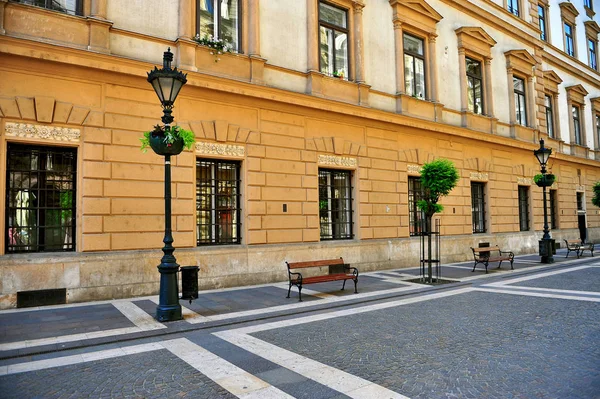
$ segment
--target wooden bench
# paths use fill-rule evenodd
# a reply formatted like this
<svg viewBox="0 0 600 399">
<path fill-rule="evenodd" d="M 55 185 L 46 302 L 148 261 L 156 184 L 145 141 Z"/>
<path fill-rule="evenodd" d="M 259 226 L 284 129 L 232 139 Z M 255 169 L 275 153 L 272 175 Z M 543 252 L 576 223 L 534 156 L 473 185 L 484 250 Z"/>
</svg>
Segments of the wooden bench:
<svg viewBox="0 0 600 399">
<path fill-rule="evenodd" d="M 317 283 L 343 280 L 342 291 L 345 287 L 346 280 L 353 280 L 355 287 L 355 293 L 357 293 L 357 285 L 359 273 L 357 269 L 344 263 L 343 258 L 338 259 L 297 262 L 286 262 L 288 270 L 289 282 L 289 286 L 287 298 L 290 298 L 290 294 L 292 286 L 297 286 L 299 291 L 299 300 L 301 303 L 301 291 L 303 285 Z M 305 277 L 299 272 L 294 272 L 291 270 L 319 267 L 329 267 L 331 266 L 338 266 L 339 270 L 332 273 L 328 270 L 327 274 L 317 275 L 318 276 Z"/>
<path fill-rule="evenodd" d="M 493 246 L 489 247 L 482 247 L 476 248 L 470 247 L 473 253 L 474 259 L 474 266 L 472 272 L 474 272 L 477 265 L 480 263 L 485 265 L 486 275 L 488 272 L 488 264 L 491 262 L 499 262 L 498 268 L 500 268 L 503 261 L 510 261 L 511 266 L 511 270 L 514 270 L 513 264 L 514 258 L 514 253 L 510 251 L 501 251 L 498 246 Z M 499 255 L 495 255 L 491 252 L 497 252 Z"/>
<path fill-rule="evenodd" d="M 566 257 L 568 257 L 569 253 L 572 251 L 576 252 L 577 258 L 583 255 L 583 251 L 590 251 L 593 258 L 594 247 L 594 243 L 583 243 L 579 240 L 570 240 L 564 239 L 567 249 L 567 253 Z"/>
</svg>

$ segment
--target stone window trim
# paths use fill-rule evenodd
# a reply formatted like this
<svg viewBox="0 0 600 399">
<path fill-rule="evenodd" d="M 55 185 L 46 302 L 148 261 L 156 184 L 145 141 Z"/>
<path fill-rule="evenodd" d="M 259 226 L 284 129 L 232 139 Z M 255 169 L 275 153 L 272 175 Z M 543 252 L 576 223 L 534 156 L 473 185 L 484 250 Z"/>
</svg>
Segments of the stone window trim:
<svg viewBox="0 0 600 399">
<path fill-rule="evenodd" d="M 600 151 L 600 141 L 599 132 L 597 126 L 597 118 L 600 118 L 600 97 L 596 97 L 594 98 L 590 98 L 592 116 L 593 136 L 594 150 Z"/>
<path fill-rule="evenodd" d="M 575 130 L 574 121 L 572 115 L 573 106 L 579 108 L 579 123 L 581 138 L 581 147 L 587 147 L 587 141 L 584 118 L 585 114 L 585 97 L 589 94 L 581 84 L 578 85 L 566 87 L 568 112 L 569 116 L 570 140 L 571 146 L 576 145 L 575 140 Z"/>
<path fill-rule="evenodd" d="M 349 73 L 348 80 L 358 83 L 364 83 L 364 50 L 363 27 L 362 17 L 365 4 L 363 0 L 307 0 L 308 34 L 307 58 L 308 72 L 320 74 L 319 57 L 319 3 L 323 2 L 338 8 L 344 9 L 347 13 L 348 23 L 348 65 Z"/>
<path fill-rule="evenodd" d="M 491 54 L 491 49 L 497 42 L 481 28 L 477 27 L 462 27 L 455 30 L 458 40 L 459 67 L 461 90 L 461 111 L 463 117 L 469 113 L 468 108 L 467 78 L 466 71 L 466 57 L 482 62 L 483 68 L 483 89 L 484 110 L 483 115 L 493 118 L 494 116 L 491 63 L 492 59 Z M 466 121 L 463 120 L 463 126 Z"/>
<path fill-rule="evenodd" d="M 507 72 L 507 79 L 509 90 L 509 102 L 510 122 L 511 126 L 518 124 L 516 116 L 516 106 L 514 98 L 513 78 L 516 77 L 523 80 L 525 84 L 526 112 L 529 117 L 526 126 L 532 128 L 537 128 L 537 122 L 535 106 L 534 73 L 534 68 L 536 62 L 532 55 L 525 50 L 511 50 L 504 53 L 506 58 Z"/>
<path fill-rule="evenodd" d="M 579 14 L 576 8 L 569 2 L 563 2 L 559 4 L 561 11 L 561 16 L 563 36 L 563 48 L 565 53 L 567 54 L 567 44 L 566 39 L 565 24 L 570 25 L 572 30 L 573 46 L 573 57 L 577 57 L 578 52 L 577 45 L 577 39 L 576 18 Z"/>
<path fill-rule="evenodd" d="M 590 58 L 590 53 L 588 47 L 588 40 L 591 40 L 595 45 L 596 59 L 595 59 L 596 71 L 600 70 L 600 66 L 598 64 L 599 59 L 598 52 L 598 36 L 600 32 L 600 26 L 594 21 L 588 21 L 584 22 L 586 37 L 586 51 L 588 59 L 588 65 L 593 69 L 592 65 L 592 61 Z"/>
<path fill-rule="evenodd" d="M 389 3 L 393 10 L 393 21 L 395 48 L 396 80 L 396 91 L 397 95 L 405 95 L 404 63 L 404 54 L 403 41 L 404 33 L 420 38 L 424 41 L 424 55 L 426 63 L 425 74 L 425 78 L 426 94 L 425 99 L 433 102 L 439 102 L 436 52 L 437 24 L 444 18 L 424 0 L 390 0 Z"/>
<path fill-rule="evenodd" d="M 545 94 L 551 97 L 552 103 L 553 112 L 554 130 L 554 135 L 553 139 L 561 141 L 563 139 L 561 138 L 560 123 L 558 117 L 558 101 L 559 91 L 558 87 L 563 81 L 553 70 L 542 71 L 544 82 L 544 90 Z M 547 135 L 547 129 L 546 132 Z"/>
</svg>

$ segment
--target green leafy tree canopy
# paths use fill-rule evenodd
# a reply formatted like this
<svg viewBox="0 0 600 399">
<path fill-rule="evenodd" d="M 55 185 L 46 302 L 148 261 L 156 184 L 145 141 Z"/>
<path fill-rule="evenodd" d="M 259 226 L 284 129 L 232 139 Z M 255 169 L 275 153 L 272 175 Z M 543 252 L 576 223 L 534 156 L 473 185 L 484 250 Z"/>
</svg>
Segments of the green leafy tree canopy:
<svg viewBox="0 0 600 399">
<path fill-rule="evenodd" d="M 438 202 L 442 196 L 447 196 L 453 188 L 457 185 L 459 178 L 459 172 L 450 160 L 439 158 L 423 165 L 421 173 L 421 184 L 424 190 L 423 199 L 418 201 L 417 206 L 421 210 L 429 217 L 436 213 L 441 212 L 444 208 Z"/>
<path fill-rule="evenodd" d="M 592 199 L 592 204 L 596 206 L 596 207 L 600 207 L 600 181 L 599 181 L 594 184 L 593 189 L 594 195 Z"/>
</svg>

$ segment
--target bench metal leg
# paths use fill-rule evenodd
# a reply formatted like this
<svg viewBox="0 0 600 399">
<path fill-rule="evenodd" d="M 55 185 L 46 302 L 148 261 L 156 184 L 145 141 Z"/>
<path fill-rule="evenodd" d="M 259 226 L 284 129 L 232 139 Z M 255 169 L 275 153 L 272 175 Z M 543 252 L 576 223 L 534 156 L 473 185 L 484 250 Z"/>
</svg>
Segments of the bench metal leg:
<svg viewBox="0 0 600 399">
<path fill-rule="evenodd" d="M 345 287 L 346 280 L 343 280 L 343 285 L 341 289 L 342 291 L 346 288 Z"/>
<path fill-rule="evenodd" d="M 485 273 L 488 274 L 488 266 L 489 262 L 485 262 L 484 265 L 485 263 Z"/>
<path fill-rule="evenodd" d="M 299 302 L 302 302 L 301 294 L 302 286 L 300 285 L 298 286 L 299 292 Z"/>
<path fill-rule="evenodd" d="M 511 265 L 511 270 L 514 270 L 513 265 L 513 260 L 510 261 Z"/>
<path fill-rule="evenodd" d="M 474 265 L 473 270 L 472 268 L 472 272 L 474 272 L 476 267 L 479 262 L 475 262 Z"/>
<path fill-rule="evenodd" d="M 357 291 L 357 284 L 358 280 L 357 278 L 352 281 L 354 281 L 355 289 L 355 293 L 359 293 Z"/>
<path fill-rule="evenodd" d="M 290 294 L 292 285 L 290 282 L 289 286 L 288 293 L 286 298 L 290 298 Z"/>
<path fill-rule="evenodd" d="M 499 265 L 497 269 L 500 269 L 501 267 L 502 261 L 499 261 Z"/>
</svg>

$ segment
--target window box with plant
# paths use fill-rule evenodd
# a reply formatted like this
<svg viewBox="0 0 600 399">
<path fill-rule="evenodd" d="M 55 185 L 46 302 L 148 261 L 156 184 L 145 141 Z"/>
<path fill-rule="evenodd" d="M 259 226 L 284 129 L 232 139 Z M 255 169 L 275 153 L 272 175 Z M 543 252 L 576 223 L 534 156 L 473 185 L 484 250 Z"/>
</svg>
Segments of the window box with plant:
<svg viewBox="0 0 600 399">
<path fill-rule="evenodd" d="M 534 183 L 538 186 L 541 187 L 549 187 L 553 185 L 556 180 L 556 176 L 555 175 L 550 173 L 551 174 L 536 174 L 533 178 Z"/>
<path fill-rule="evenodd" d="M 232 53 L 233 47 L 228 41 L 214 37 L 211 35 L 203 36 L 201 37 L 198 33 L 194 38 L 195 42 L 202 46 L 208 47 L 210 50 L 210 54 L 214 56 L 214 61 L 217 62 L 221 59 L 219 56 L 225 53 Z"/>
<path fill-rule="evenodd" d="M 146 152 L 148 147 L 152 148 L 157 155 L 177 155 L 181 153 L 184 148 L 191 149 L 195 142 L 195 136 L 193 132 L 182 128 L 176 125 L 172 126 L 166 125 L 164 126 L 156 125 L 153 131 L 144 132 L 143 137 L 140 138 L 142 151 Z"/>
</svg>

